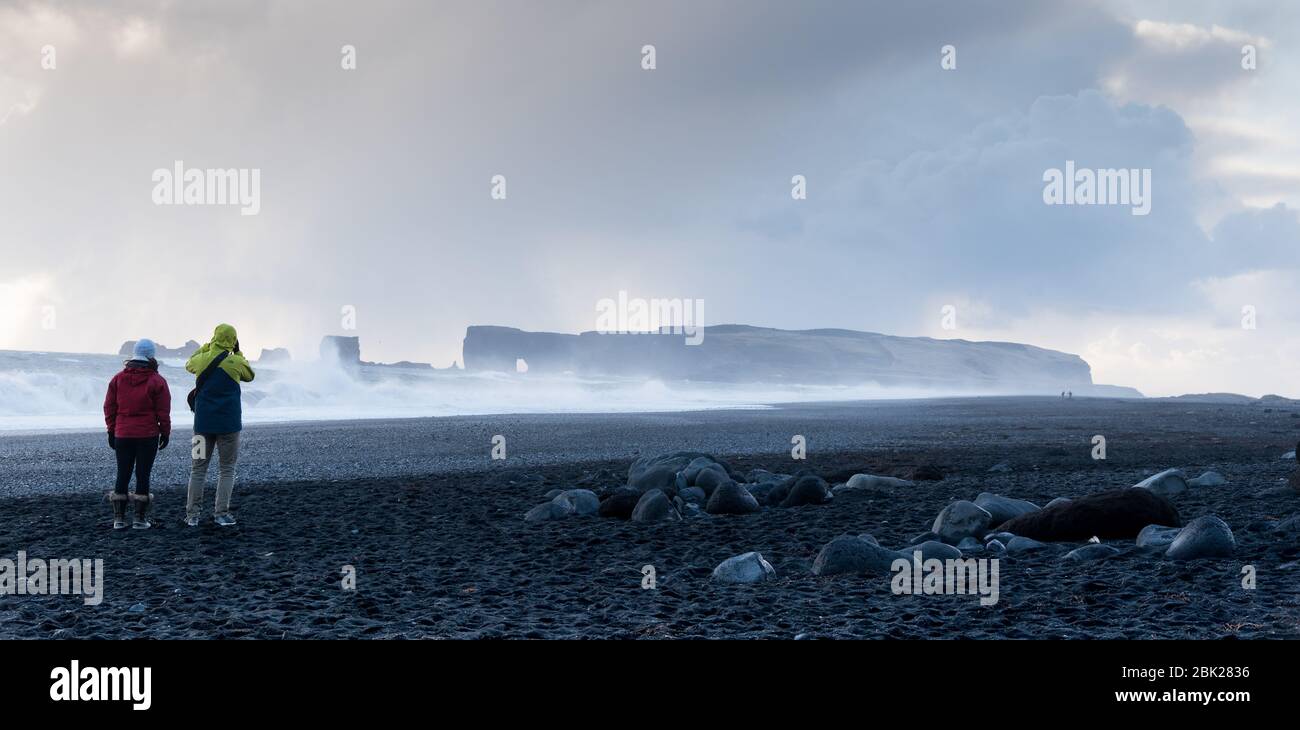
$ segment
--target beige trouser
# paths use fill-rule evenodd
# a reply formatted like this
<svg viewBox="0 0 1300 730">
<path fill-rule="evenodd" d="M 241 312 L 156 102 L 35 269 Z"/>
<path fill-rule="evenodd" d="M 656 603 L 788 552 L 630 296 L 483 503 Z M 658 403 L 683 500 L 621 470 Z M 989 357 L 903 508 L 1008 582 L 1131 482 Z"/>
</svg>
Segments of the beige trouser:
<svg viewBox="0 0 1300 730">
<path fill-rule="evenodd" d="M 239 446 L 239 432 L 227 434 L 201 436 L 202 443 L 195 443 L 192 453 L 192 469 L 188 489 L 186 512 L 188 517 L 199 517 L 204 494 L 207 471 L 214 451 L 218 453 L 219 471 L 214 511 L 214 517 L 229 513 Z"/>
</svg>

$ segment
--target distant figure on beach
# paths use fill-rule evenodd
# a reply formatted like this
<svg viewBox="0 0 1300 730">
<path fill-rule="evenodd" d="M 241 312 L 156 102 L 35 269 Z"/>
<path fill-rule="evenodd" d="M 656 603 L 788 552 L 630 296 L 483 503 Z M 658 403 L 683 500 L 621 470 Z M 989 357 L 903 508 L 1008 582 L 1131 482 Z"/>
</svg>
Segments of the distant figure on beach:
<svg viewBox="0 0 1300 730">
<path fill-rule="evenodd" d="M 170 413 L 171 401 L 169 386 L 159 373 L 154 341 L 142 338 L 134 346 L 131 359 L 125 362 L 123 370 L 111 378 L 103 405 L 109 446 L 116 452 L 117 474 L 114 492 L 109 495 L 114 511 L 113 529 L 125 529 L 128 502 L 135 502 L 133 529 L 147 529 L 152 526 L 148 518 L 150 477 L 157 452 L 168 445 L 171 429 Z M 136 491 L 132 494 L 127 493 L 133 471 L 136 479 Z"/>
<path fill-rule="evenodd" d="M 195 440 L 187 499 L 185 524 L 193 527 L 199 524 L 208 466 L 214 451 L 218 453 L 219 471 L 214 510 L 214 521 L 221 526 L 232 526 L 237 523 L 229 511 L 242 428 L 241 383 L 254 380 L 254 372 L 240 350 L 235 328 L 227 323 L 216 327 L 211 341 L 199 348 L 186 362 L 186 370 L 197 376 L 195 389 L 191 392 L 190 405 L 195 414 L 194 427 Z"/>
</svg>

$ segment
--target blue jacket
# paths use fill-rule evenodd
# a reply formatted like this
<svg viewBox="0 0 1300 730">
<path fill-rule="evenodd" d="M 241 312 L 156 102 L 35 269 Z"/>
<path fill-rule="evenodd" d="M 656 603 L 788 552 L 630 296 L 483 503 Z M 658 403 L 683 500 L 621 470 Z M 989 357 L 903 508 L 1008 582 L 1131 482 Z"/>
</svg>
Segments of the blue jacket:
<svg viewBox="0 0 1300 730">
<path fill-rule="evenodd" d="M 223 351 L 230 352 L 227 356 L 208 378 L 196 396 L 194 430 L 196 434 L 227 434 L 242 431 L 242 411 L 240 382 L 252 382 L 254 374 L 246 359 L 235 349 L 237 338 L 233 327 L 224 324 L 217 327 L 212 341 L 204 345 L 189 358 L 186 365 L 187 371 L 197 376 Z"/>
</svg>

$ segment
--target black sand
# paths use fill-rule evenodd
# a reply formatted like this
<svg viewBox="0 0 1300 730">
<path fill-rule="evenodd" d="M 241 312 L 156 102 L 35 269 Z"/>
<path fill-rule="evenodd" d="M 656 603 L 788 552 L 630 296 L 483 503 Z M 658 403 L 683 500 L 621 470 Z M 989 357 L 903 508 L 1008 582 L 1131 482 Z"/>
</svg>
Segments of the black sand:
<svg viewBox="0 0 1300 730">
<path fill-rule="evenodd" d="M 788 407 L 775 410 L 622 416 L 529 416 L 262 426 L 247 429 L 235 500 L 237 528 L 181 526 L 187 435 L 180 432 L 155 471 L 160 530 L 112 532 L 103 495 L 111 478 L 111 455 L 99 434 L 0 436 L 0 557 L 103 558 L 107 572 L 103 605 L 90 608 L 74 597 L 0 596 L 0 638 L 274 638 L 685 637 L 1101 638 L 1300 638 L 1300 538 L 1274 529 L 1276 522 L 1300 511 L 1300 495 L 1280 488 L 1295 464 L 1279 460 L 1300 436 L 1300 412 L 1281 407 L 1054 399 L 987 399 Z M 893 596 L 886 578 L 815 577 L 808 571 L 820 546 L 838 534 L 868 532 L 895 549 L 926 529 L 945 503 L 989 491 L 1038 502 L 1131 484 L 1166 467 L 1220 471 L 1230 485 L 1199 489 L 1175 500 L 1184 520 L 1215 513 L 1231 525 L 1239 546 L 1235 558 L 1176 563 L 1134 553 L 1080 566 L 1061 562 L 1060 552 L 1003 559 L 999 604 L 981 608 L 975 596 Z M 935 467 L 946 476 L 908 491 L 841 495 L 830 504 L 665 524 L 637 524 L 592 517 L 526 525 L 521 516 L 554 487 L 614 487 L 636 455 L 688 449 L 714 452 L 739 468 L 810 469 L 835 482 L 857 472 L 906 474 L 917 467 Z M 718 586 L 708 576 L 718 561 L 757 549 L 777 568 L 777 580 L 761 586 Z M 788 456 L 793 433 L 808 437 L 808 460 L 798 465 Z M 490 438 L 506 435 L 509 460 L 489 461 Z M 1090 459 L 1092 435 L 1106 435 L 1108 460 Z M 342 566 L 357 567 L 357 591 L 340 589 Z M 659 587 L 642 590 L 642 565 L 655 565 Z M 1241 588 L 1242 565 L 1255 566 L 1257 589 Z M 1003 460 L 1015 468 L 1011 474 L 986 473 Z"/>
</svg>

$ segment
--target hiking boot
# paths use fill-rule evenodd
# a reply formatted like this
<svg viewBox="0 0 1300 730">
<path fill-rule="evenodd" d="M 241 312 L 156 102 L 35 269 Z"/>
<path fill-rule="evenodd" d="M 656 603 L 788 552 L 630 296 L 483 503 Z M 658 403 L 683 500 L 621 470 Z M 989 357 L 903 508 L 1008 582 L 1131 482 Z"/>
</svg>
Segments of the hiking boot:
<svg viewBox="0 0 1300 730">
<path fill-rule="evenodd" d="M 117 499 L 115 494 L 110 497 L 114 513 L 113 530 L 119 530 L 127 528 L 126 515 L 126 501 Z"/>
<path fill-rule="evenodd" d="M 220 526 L 233 526 L 237 524 L 233 516 L 228 513 L 227 514 L 219 515 L 214 518 L 215 523 Z"/>
<path fill-rule="evenodd" d="M 188 516 L 184 518 L 184 524 L 190 527 L 198 527 L 200 523 L 200 517 L 196 515 L 192 516 Z"/>
</svg>

